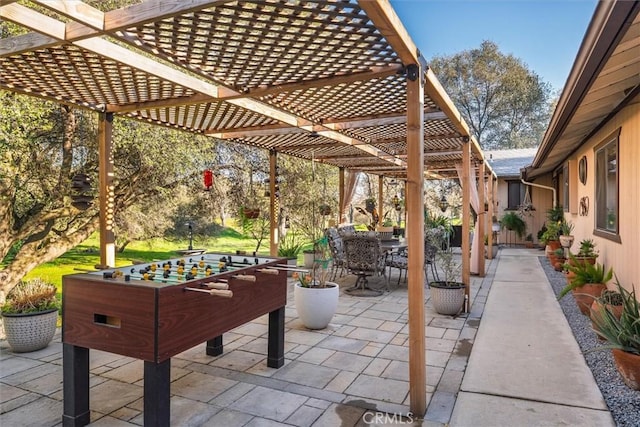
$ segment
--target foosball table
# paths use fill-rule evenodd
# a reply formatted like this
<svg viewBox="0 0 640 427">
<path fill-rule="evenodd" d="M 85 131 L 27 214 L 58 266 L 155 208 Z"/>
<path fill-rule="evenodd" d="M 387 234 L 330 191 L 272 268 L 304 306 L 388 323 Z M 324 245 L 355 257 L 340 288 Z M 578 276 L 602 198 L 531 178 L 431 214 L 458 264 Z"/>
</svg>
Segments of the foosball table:
<svg viewBox="0 0 640 427">
<path fill-rule="evenodd" d="M 286 259 L 255 257 L 211 253 L 93 272 L 63 276 L 63 326 L 62 330 L 63 356 L 64 406 L 63 426 L 81 426 L 90 423 L 89 396 L 89 349 L 95 349 L 144 360 L 144 424 L 148 426 L 168 426 L 170 418 L 170 365 L 171 357 L 206 341 L 206 355 L 217 356 L 223 353 L 223 333 L 269 313 L 267 355 L 267 366 L 279 369 L 284 363 L 284 317 L 287 287 Z"/>
</svg>

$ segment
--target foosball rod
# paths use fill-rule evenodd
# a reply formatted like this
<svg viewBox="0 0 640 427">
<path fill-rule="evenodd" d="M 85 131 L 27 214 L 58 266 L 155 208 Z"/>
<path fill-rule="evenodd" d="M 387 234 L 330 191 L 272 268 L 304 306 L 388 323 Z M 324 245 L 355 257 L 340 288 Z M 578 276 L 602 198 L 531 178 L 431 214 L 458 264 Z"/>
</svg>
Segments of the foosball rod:
<svg viewBox="0 0 640 427">
<path fill-rule="evenodd" d="M 309 273 L 309 271 L 310 270 L 301 268 L 288 266 L 284 265 L 276 265 L 269 268 L 279 269 L 277 270 L 296 272 Z"/>
<path fill-rule="evenodd" d="M 206 293 L 212 296 L 218 296 L 227 298 L 231 298 L 233 296 L 233 292 L 231 290 L 227 290 L 209 289 L 210 290 L 194 288 L 186 287 L 185 286 L 184 290 L 187 291 Z"/>
</svg>

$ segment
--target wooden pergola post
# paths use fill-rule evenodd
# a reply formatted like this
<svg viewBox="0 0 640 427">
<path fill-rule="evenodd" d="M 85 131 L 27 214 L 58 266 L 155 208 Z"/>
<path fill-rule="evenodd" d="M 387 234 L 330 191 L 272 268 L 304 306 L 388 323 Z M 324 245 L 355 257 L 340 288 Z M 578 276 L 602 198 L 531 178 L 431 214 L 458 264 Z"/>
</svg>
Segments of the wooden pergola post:
<svg viewBox="0 0 640 427">
<path fill-rule="evenodd" d="M 477 226 L 477 231 L 479 234 L 479 244 L 480 248 L 477 252 L 479 258 L 478 261 L 478 273 L 480 277 L 485 277 L 484 237 L 486 232 L 486 219 L 485 202 L 486 198 L 485 185 L 485 163 L 482 161 L 479 168 L 478 175 L 478 190 L 479 208 Z"/>
<path fill-rule="evenodd" d="M 379 174 L 378 179 L 378 211 L 379 219 L 377 224 L 375 225 L 380 226 L 382 225 L 383 213 L 383 188 L 384 176 Z"/>
<path fill-rule="evenodd" d="M 339 171 L 339 213 L 338 220 L 337 224 L 341 224 L 345 215 L 346 206 L 345 205 L 345 168 L 340 166 Z"/>
<path fill-rule="evenodd" d="M 465 285 L 465 311 L 468 312 L 469 306 L 470 280 L 470 191 L 470 151 L 471 147 L 468 140 L 462 144 L 462 174 L 461 178 L 462 196 L 462 246 L 461 250 L 462 254 L 462 280 Z"/>
<path fill-rule="evenodd" d="M 493 237 L 493 227 L 494 205 L 494 195 L 493 174 L 489 174 L 488 179 L 488 204 L 487 225 L 489 229 L 488 234 L 488 253 L 487 255 L 489 259 L 493 259 L 493 252 L 492 248 L 495 243 Z"/>
<path fill-rule="evenodd" d="M 277 150 L 269 150 L 270 174 L 269 183 L 270 203 L 269 208 L 270 230 L 270 256 L 274 257 L 277 256 L 279 243 L 277 213 L 277 208 L 276 185 L 277 173 L 276 175 L 277 161 Z"/>
<path fill-rule="evenodd" d="M 114 225 L 114 217 L 115 199 L 113 177 L 114 179 L 114 166 L 112 134 L 113 113 L 99 113 L 98 135 L 99 155 L 99 202 L 100 210 L 99 214 L 100 254 L 100 264 L 95 268 L 102 269 L 111 267 L 115 267 L 115 237 L 113 229 Z"/>
<path fill-rule="evenodd" d="M 408 268 L 407 272 L 408 282 L 409 350 L 410 409 L 413 414 L 420 416 L 426 413 L 426 377 L 424 291 L 424 221 L 423 217 L 424 203 L 423 193 L 424 186 L 424 71 L 420 64 L 412 64 L 407 67 L 407 186 L 406 201 L 407 223 L 406 232 L 408 252 Z"/>
</svg>

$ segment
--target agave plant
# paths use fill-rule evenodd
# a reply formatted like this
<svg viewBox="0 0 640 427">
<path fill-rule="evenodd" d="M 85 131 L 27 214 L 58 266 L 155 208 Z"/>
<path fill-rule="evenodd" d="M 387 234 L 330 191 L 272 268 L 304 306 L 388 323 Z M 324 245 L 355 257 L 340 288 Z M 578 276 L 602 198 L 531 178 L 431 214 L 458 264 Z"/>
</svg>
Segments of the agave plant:
<svg viewBox="0 0 640 427">
<path fill-rule="evenodd" d="M 558 296 L 558 300 L 564 297 L 568 293 L 573 290 L 581 287 L 587 284 L 591 284 L 600 283 L 605 284 L 611 280 L 613 276 L 613 269 L 606 270 L 604 265 L 596 263 L 594 264 L 576 262 L 575 258 L 571 253 L 569 258 L 573 261 L 573 265 L 569 264 L 566 268 L 575 275 L 571 280 L 560 292 Z"/>
<path fill-rule="evenodd" d="M 594 331 L 599 335 L 608 341 L 608 345 L 601 348 L 607 348 L 618 349 L 633 354 L 640 355 L 640 302 L 636 299 L 635 290 L 629 292 L 617 282 L 618 292 L 622 295 L 623 305 L 622 312 L 619 319 L 609 310 L 602 301 L 598 300 L 596 308 L 592 310 L 592 320 L 595 326 Z"/>
</svg>

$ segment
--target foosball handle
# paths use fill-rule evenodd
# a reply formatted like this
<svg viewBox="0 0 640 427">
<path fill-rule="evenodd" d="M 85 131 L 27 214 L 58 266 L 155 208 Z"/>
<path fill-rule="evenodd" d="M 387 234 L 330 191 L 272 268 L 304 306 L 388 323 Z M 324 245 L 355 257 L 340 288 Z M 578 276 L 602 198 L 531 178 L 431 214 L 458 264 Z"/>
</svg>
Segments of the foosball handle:
<svg viewBox="0 0 640 427">
<path fill-rule="evenodd" d="M 212 296 L 216 296 L 228 298 L 232 298 L 233 296 L 233 292 L 230 290 L 224 290 L 212 289 L 209 291 Z"/>
<path fill-rule="evenodd" d="M 247 281 L 252 282 L 256 282 L 256 276 L 250 275 L 235 275 L 233 277 L 239 280 Z"/>
<path fill-rule="evenodd" d="M 279 270 L 271 268 L 262 268 L 264 269 L 261 269 L 255 270 L 264 274 L 279 275 Z"/>
<path fill-rule="evenodd" d="M 206 286 L 211 289 L 223 290 L 227 290 L 229 288 L 227 283 L 214 282 L 212 283 L 207 283 Z"/>
</svg>

